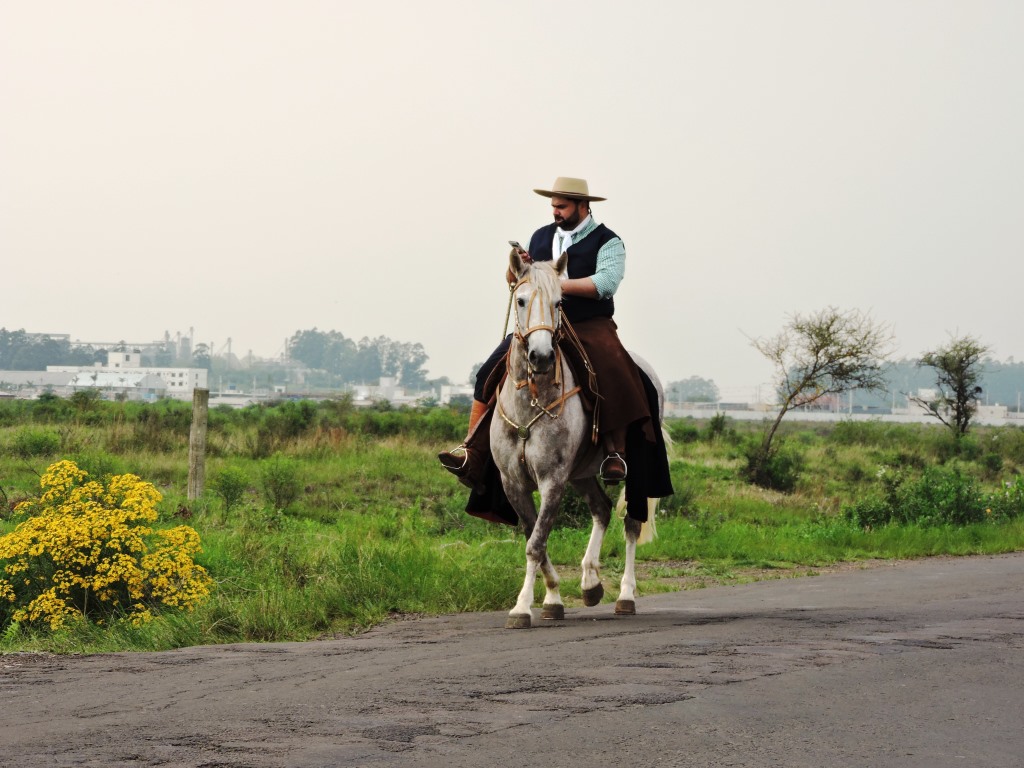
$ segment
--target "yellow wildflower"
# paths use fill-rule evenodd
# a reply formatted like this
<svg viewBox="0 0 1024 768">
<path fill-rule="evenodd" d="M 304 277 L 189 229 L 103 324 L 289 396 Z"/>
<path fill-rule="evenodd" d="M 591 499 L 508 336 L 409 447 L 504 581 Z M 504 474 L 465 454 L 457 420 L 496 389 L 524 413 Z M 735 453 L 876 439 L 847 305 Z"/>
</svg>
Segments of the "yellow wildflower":
<svg viewBox="0 0 1024 768">
<path fill-rule="evenodd" d="M 212 581 L 204 568 L 194 563 L 193 556 L 201 551 L 198 533 L 188 525 L 157 531 L 145 524 L 157 521 L 157 505 L 162 497 L 154 486 L 131 474 L 111 477 L 105 484 L 92 480 L 71 461 L 60 461 L 49 467 L 40 480 L 40 498 L 20 503 L 16 511 L 26 518 L 13 532 L 0 537 L 0 600 L 13 604 L 12 621 L 43 624 L 55 630 L 75 615 L 100 622 L 104 616 L 120 616 L 136 627 L 153 619 L 153 608 L 161 606 L 191 609 L 209 595 Z M 9 577 L 24 573 L 17 586 Z"/>
</svg>

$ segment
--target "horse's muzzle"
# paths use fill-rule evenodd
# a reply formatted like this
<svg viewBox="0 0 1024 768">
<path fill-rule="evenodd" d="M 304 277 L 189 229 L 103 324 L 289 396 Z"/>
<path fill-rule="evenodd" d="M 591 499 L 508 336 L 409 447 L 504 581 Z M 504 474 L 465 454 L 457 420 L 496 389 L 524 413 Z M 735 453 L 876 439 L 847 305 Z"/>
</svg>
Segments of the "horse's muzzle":
<svg viewBox="0 0 1024 768">
<path fill-rule="evenodd" d="M 528 359 L 531 369 L 537 373 L 545 373 L 552 368 L 555 356 L 553 348 L 545 351 L 533 350 L 528 351 Z"/>
</svg>

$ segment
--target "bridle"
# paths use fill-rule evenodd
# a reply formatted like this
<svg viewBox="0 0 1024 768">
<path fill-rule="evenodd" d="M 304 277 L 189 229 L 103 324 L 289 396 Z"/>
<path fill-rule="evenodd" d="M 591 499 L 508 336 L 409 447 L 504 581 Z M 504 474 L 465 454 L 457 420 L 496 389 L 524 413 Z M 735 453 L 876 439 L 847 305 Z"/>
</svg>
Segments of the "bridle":
<svg viewBox="0 0 1024 768">
<path fill-rule="evenodd" d="M 537 331 L 546 330 L 552 333 L 552 344 L 556 347 L 560 332 L 562 315 L 560 303 L 555 305 L 552 311 L 550 302 L 544 302 L 540 290 L 535 290 L 530 295 L 526 310 L 526 316 L 528 320 L 532 315 L 534 304 L 541 296 L 541 323 L 527 326 L 524 332 L 521 325 L 519 312 L 516 313 L 516 330 L 514 336 L 525 348 L 529 335 Z M 529 277 L 525 276 L 517 281 L 510 289 L 514 297 L 517 290 L 522 286 L 531 283 Z M 550 324 L 546 322 L 549 311 L 551 315 Z"/>
<path fill-rule="evenodd" d="M 540 290 L 535 290 L 531 293 L 526 309 L 525 317 L 529 320 L 533 314 L 534 302 L 542 301 L 540 322 L 523 329 L 520 320 L 520 313 L 516 311 L 516 329 L 513 335 L 522 348 L 526 364 L 526 380 L 513 379 L 512 352 L 515 345 L 509 345 L 506 361 L 509 379 L 518 390 L 528 386 L 530 395 L 530 407 L 538 410 L 526 424 L 518 424 L 508 417 L 501 405 L 500 388 L 496 400 L 497 413 L 516 433 L 521 445 L 520 463 L 525 463 L 526 442 L 531 434 L 531 429 L 545 414 L 554 421 L 559 418 L 567 401 L 582 390 L 578 385 L 566 392 L 562 371 L 562 353 L 558 342 L 562 336 L 564 316 L 560 305 L 544 301 Z M 554 371 L 553 384 L 561 389 L 560 395 L 546 406 L 541 404 L 534 369 L 529 357 L 528 338 L 533 332 L 546 330 L 551 333 L 555 359 L 553 363 Z M 513 295 L 521 286 L 530 283 L 528 273 L 510 288 Z"/>
</svg>

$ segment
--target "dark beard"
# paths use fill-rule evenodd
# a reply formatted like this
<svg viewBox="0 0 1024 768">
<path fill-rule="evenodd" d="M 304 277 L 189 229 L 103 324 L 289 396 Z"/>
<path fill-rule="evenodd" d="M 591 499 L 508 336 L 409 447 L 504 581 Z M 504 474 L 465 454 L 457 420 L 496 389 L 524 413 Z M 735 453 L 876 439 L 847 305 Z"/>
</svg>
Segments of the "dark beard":
<svg viewBox="0 0 1024 768">
<path fill-rule="evenodd" d="M 578 226 L 581 220 L 579 211 L 577 210 L 570 218 L 564 218 L 556 216 L 555 221 L 559 228 L 566 232 L 570 232 Z"/>
</svg>

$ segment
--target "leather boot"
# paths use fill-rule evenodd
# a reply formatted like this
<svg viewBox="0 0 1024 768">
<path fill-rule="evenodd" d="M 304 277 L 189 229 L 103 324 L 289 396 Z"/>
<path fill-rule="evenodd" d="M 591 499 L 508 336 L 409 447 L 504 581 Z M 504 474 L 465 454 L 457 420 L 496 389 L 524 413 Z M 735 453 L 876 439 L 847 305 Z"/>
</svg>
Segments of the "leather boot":
<svg viewBox="0 0 1024 768">
<path fill-rule="evenodd" d="M 470 488 L 479 490 L 483 480 L 484 464 L 484 457 L 479 450 L 474 449 L 468 445 L 477 428 L 488 409 L 485 403 L 474 400 L 471 407 L 469 427 L 466 440 L 461 444 L 452 450 L 439 453 L 438 458 L 442 466 L 458 478 L 465 485 Z"/>
<path fill-rule="evenodd" d="M 625 461 L 619 452 L 612 452 L 604 459 L 599 470 L 601 478 L 607 485 L 616 485 L 624 480 L 627 475 L 627 466 Z"/>
</svg>

